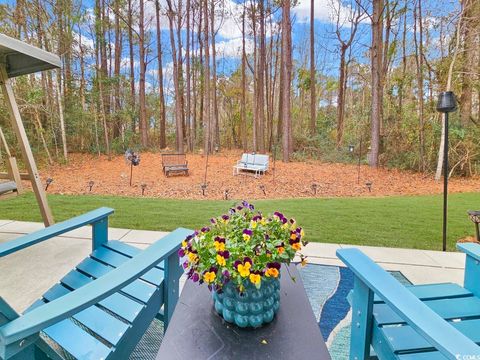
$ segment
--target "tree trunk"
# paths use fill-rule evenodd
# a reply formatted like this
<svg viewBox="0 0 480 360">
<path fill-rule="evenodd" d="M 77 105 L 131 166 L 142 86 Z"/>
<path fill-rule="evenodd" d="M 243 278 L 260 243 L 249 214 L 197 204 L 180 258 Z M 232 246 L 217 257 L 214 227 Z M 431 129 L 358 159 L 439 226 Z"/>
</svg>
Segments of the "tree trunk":
<svg viewBox="0 0 480 360">
<path fill-rule="evenodd" d="M 243 6 L 242 21 L 242 61 L 241 65 L 242 87 L 241 110 L 241 123 L 242 143 L 243 151 L 246 152 L 248 144 L 247 141 L 247 130 L 246 107 L 246 54 L 245 27 L 246 5 L 246 0 L 244 0 Z"/>
<path fill-rule="evenodd" d="M 345 103 L 346 79 L 346 59 L 345 61 L 347 47 L 343 44 L 341 44 L 340 49 L 340 55 L 339 78 L 337 102 L 337 136 L 336 141 L 337 149 L 340 149 L 343 143 L 344 129 Z"/>
<path fill-rule="evenodd" d="M 145 44 L 144 21 L 144 0 L 140 0 L 139 3 L 139 58 L 140 67 L 139 88 L 139 124 L 141 135 L 141 143 L 143 147 L 148 147 L 148 135 L 149 125 L 147 121 L 146 106 L 145 79 L 146 70 L 145 53 Z"/>
<path fill-rule="evenodd" d="M 417 71 L 417 95 L 418 105 L 419 127 L 419 171 L 421 172 L 425 171 L 425 162 L 424 153 L 425 149 L 424 138 L 424 122 L 423 118 L 424 114 L 424 92 L 423 61 L 423 34 L 422 13 L 421 0 L 417 0 L 417 4 L 414 5 L 414 30 L 415 56 Z M 418 22 L 418 28 L 416 27 Z M 417 37 L 417 32 L 418 34 L 418 40 Z"/>
<path fill-rule="evenodd" d="M 163 56 L 162 48 L 161 35 L 160 12 L 160 5 L 159 0 L 155 0 L 156 18 L 156 28 L 157 44 L 158 68 L 159 104 L 160 126 L 159 143 L 160 149 L 164 149 L 166 146 L 166 117 L 165 100 L 163 84 L 163 75 L 162 54 Z"/>
<path fill-rule="evenodd" d="M 205 83 L 204 92 L 204 153 L 209 154 L 212 150 L 212 143 L 211 135 L 212 129 L 210 95 L 211 94 L 210 87 L 210 68 L 209 31 L 208 0 L 204 0 L 203 3 L 204 43 L 203 41 L 204 53 L 204 85 Z"/>
<path fill-rule="evenodd" d="M 260 44 L 258 64 L 258 73 L 255 75 L 258 80 L 257 87 L 258 95 L 256 105 L 258 110 L 257 113 L 258 118 L 257 137 L 257 143 L 259 153 L 265 153 L 265 76 L 266 50 L 265 39 L 266 35 L 265 30 L 265 13 L 264 0 L 260 0 L 258 4 L 259 8 L 260 37 Z"/>
<path fill-rule="evenodd" d="M 210 17 L 210 29 L 211 33 L 212 55 L 212 95 L 213 107 L 212 111 L 213 119 L 213 129 L 212 133 L 214 137 L 212 140 L 216 148 L 220 148 L 220 138 L 219 119 L 219 115 L 217 99 L 217 78 L 216 59 L 216 55 L 215 24 L 215 0 L 211 0 Z"/>
<path fill-rule="evenodd" d="M 291 28 L 290 10 L 291 4 L 291 0 L 284 0 L 282 4 L 282 48 L 283 66 L 282 70 L 283 74 L 282 101 L 283 141 L 283 162 L 289 162 L 293 148 L 292 143 L 291 109 L 291 98 L 292 64 L 292 51 Z"/>
<path fill-rule="evenodd" d="M 174 22 L 173 22 L 175 13 L 174 13 L 172 5 L 171 0 L 167 0 L 168 9 L 168 13 L 167 13 L 169 21 L 170 37 L 171 49 L 172 53 L 175 96 L 175 113 L 176 135 L 176 149 L 178 153 L 184 153 L 183 138 L 183 122 L 180 98 L 182 95 L 180 94 L 179 75 L 178 63 L 176 47 L 174 35 Z"/>
<path fill-rule="evenodd" d="M 380 140 L 380 128 L 382 121 L 383 93 L 382 78 L 383 80 L 383 16 L 384 0 L 373 0 L 372 31 L 371 64 L 372 70 L 372 74 L 371 127 L 371 149 L 369 161 L 369 165 L 372 167 L 377 168 L 379 164 Z"/>
<path fill-rule="evenodd" d="M 114 62 L 115 100 L 114 105 L 115 119 L 113 131 L 113 137 L 115 138 L 120 135 L 122 125 L 120 115 L 121 106 L 120 89 L 120 67 L 121 63 L 122 43 L 122 36 L 120 26 L 120 19 L 119 14 L 120 4 L 120 0 L 115 0 L 114 3 L 115 29 L 115 41 Z"/>
<path fill-rule="evenodd" d="M 133 38 L 133 27 L 132 10 L 133 12 L 132 5 L 132 0 L 128 0 L 128 10 L 127 23 L 129 43 L 129 56 L 130 78 L 130 97 L 131 95 L 130 103 L 132 115 L 131 129 L 134 134 L 136 131 L 136 117 L 135 84 L 135 72 L 134 65 L 135 57 L 134 59 Z"/>
<path fill-rule="evenodd" d="M 189 151 L 193 151 L 193 137 L 194 127 L 192 126 L 191 105 L 191 80 L 190 57 L 190 43 L 191 21 L 190 10 L 191 4 L 190 0 L 187 0 L 186 3 L 186 103 L 186 122 L 188 126 L 186 130 L 187 132 L 187 142 Z"/>
<path fill-rule="evenodd" d="M 458 18 L 456 29 L 456 40 L 455 47 L 452 59 L 450 63 L 447 78 L 446 91 L 450 91 L 453 74 L 454 67 L 458 54 L 460 46 L 461 36 L 461 32 L 465 7 L 463 5 L 461 12 Z M 442 129 L 440 142 L 439 146 L 437 166 L 436 170 L 435 179 L 437 181 L 439 181 L 441 177 L 443 165 L 444 156 L 445 132 L 445 121 L 444 116 L 441 116 L 442 122 Z"/>
<path fill-rule="evenodd" d="M 315 59 L 315 49 L 314 34 L 315 30 L 314 21 L 315 21 L 314 14 L 314 4 L 315 0 L 311 0 L 310 9 L 310 134 L 313 136 L 316 132 L 316 82 Z"/>
</svg>

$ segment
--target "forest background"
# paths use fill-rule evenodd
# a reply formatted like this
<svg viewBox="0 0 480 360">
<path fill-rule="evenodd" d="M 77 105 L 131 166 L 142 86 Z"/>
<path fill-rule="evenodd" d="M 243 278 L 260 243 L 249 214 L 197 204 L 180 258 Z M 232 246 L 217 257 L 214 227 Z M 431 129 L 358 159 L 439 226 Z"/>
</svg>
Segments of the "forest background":
<svg viewBox="0 0 480 360">
<path fill-rule="evenodd" d="M 346 0 L 19 0 L 0 2 L 0 32 L 55 53 L 62 58 L 62 69 L 16 78 L 14 83 L 15 91 L 31 143 L 38 157 L 49 163 L 68 161 L 69 152 L 123 153 L 125 149 L 208 153 L 229 149 L 270 153 L 286 162 L 311 158 L 334 162 L 347 162 L 359 158 L 374 167 L 385 166 L 441 174 L 442 117 L 435 109 L 437 92 L 451 89 L 457 96 L 459 110 L 451 115 L 450 141 L 451 173 L 468 177 L 479 172 L 480 142 L 480 2 L 475 0 Z M 6 109 L 0 105 L 0 123 L 12 147 L 16 144 Z"/>
</svg>

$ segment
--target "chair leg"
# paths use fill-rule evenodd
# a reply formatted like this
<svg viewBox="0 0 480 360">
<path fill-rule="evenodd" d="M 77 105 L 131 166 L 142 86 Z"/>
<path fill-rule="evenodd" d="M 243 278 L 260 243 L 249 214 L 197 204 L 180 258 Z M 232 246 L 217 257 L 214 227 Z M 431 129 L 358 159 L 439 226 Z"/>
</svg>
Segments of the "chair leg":
<svg viewBox="0 0 480 360">
<path fill-rule="evenodd" d="M 354 282 L 352 305 L 351 341 L 350 342 L 350 360 L 365 360 L 370 359 L 370 349 L 372 332 L 373 310 L 373 303 L 374 293 L 357 277 L 355 277 Z"/>
</svg>

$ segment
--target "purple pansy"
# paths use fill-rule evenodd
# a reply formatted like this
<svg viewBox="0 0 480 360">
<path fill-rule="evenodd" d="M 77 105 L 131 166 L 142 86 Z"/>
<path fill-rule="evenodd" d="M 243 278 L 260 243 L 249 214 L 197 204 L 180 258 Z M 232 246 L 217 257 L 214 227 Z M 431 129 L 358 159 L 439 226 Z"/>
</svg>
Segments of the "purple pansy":
<svg viewBox="0 0 480 360">
<path fill-rule="evenodd" d="M 179 257 L 183 257 L 185 256 L 185 252 L 183 248 L 180 248 L 178 251 L 178 255 Z"/>
<path fill-rule="evenodd" d="M 218 254 L 219 255 L 223 257 L 224 259 L 228 259 L 230 255 L 229 251 L 227 250 L 223 251 L 219 251 Z"/>
<path fill-rule="evenodd" d="M 253 232 L 252 230 L 248 229 L 244 229 L 243 232 L 244 235 L 252 236 Z"/>
</svg>

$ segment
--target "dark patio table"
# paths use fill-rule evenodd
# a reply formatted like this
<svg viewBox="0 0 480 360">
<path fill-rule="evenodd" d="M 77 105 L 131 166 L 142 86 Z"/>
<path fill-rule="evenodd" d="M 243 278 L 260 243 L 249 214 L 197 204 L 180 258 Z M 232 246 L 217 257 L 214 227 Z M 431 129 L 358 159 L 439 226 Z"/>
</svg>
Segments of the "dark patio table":
<svg viewBox="0 0 480 360">
<path fill-rule="evenodd" d="M 292 281 L 284 266 L 282 267 L 280 308 L 273 322 L 259 329 L 243 329 L 225 322 L 214 310 L 211 295 L 206 286 L 200 286 L 189 281 L 185 285 L 166 333 L 157 356 L 156 360 L 203 360 L 272 359 L 280 360 L 287 359 L 301 360 L 308 359 L 327 360 L 331 359 L 325 344 L 307 296 L 300 276 L 295 266 L 290 264 L 288 271 L 296 281 Z"/>
</svg>

